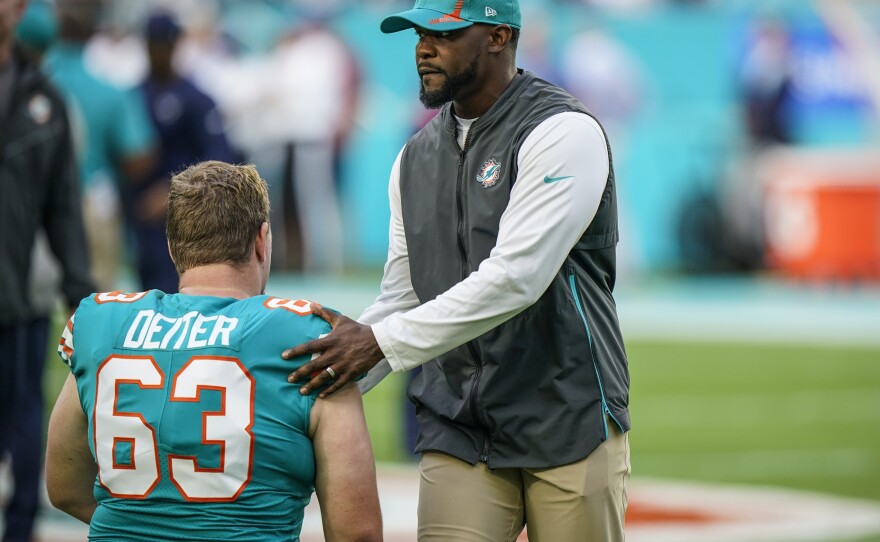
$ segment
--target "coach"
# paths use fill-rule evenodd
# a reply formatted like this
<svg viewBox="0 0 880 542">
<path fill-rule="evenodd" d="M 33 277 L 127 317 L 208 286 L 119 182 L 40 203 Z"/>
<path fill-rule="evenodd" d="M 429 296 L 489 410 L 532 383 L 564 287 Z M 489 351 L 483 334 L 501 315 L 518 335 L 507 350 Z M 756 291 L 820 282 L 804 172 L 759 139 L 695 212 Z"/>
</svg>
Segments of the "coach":
<svg viewBox="0 0 880 542">
<path fill-rule="evenodd" d="M 515 66 L 521 16 L 516 0 L 453 1 L 419 0 L 414 9 L 386 18 L 380 27 L 386 33 L 415 28 L 418 40 L 415 51 L 423 105 L 440 110 L 437 116 L 409 140 L 393 165 L 390 181 L 391 225 L 389 254 L 379 296 L 357 322 L 325 310 L 321 313 L 335 328 L 328 336 L 285 351 L 285 358 L 314 352 L 322 355 L 290 375 L 295 382 L 320 372 L 301 388 L 302 393 L 335 378 L 325 395 L 369 369 L 361 389 L 368 389 L 389 372 L 425 366 L 407 391 L 416 408 L 420 431 L 416 451 L 420 453 L 419 540 L 514 541 L 527 521 L 531 541 L 622 541 L 629 462 L 628 368 L 612 293 L 615 280 L 615 247 L 618 240 L 615 183 L 609 148 L 602 128 L 581 103 L 561 89 Z"/>
</svg>

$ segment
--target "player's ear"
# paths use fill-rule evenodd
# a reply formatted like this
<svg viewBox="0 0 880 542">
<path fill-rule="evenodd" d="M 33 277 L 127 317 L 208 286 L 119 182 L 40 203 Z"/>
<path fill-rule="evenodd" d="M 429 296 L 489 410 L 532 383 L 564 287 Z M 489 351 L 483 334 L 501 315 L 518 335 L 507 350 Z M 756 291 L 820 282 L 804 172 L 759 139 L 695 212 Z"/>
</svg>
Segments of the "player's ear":
<svg viewBox="0 0 880 542">
<path fill-rule="evenodd" d="M 170 246 L 170 241 L 166 239 L 166 243 L 168 248 L 169 255 L 172 261 L 175 265 L 176 267 L 176 263 L 174 259 L 173 253 Z"/>
<path fill-rule="evenodd" d="M 259 262 L 264 262 L 269 256 L 269 245 L 270 241 L 269 238 L 270 234 L 269 225 L 267 222 L 263 222 L 257 235 L 254 246 L 255 253 Z"/>
</svg>

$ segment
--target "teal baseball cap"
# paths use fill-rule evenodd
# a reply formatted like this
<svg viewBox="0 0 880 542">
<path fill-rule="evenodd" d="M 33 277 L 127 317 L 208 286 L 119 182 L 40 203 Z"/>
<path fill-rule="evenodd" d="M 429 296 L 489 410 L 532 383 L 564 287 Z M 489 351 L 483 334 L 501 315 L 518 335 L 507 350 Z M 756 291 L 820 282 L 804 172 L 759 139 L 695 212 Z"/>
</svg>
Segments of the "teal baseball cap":
<svg viewBox="0 0 880 542">
<path fill-rule="evenodd" d="M 517 29 L 521 28 L 521 15 L 518 0 L 417 0 L 413 9 L 389 16 L 382 21 L 380 28 L 383 33 L 392 33 L 415 27 L 438 32 L 456 30 L 470 26 L 475 23 L 496 24 L 506 24 Z"/>
</svg>

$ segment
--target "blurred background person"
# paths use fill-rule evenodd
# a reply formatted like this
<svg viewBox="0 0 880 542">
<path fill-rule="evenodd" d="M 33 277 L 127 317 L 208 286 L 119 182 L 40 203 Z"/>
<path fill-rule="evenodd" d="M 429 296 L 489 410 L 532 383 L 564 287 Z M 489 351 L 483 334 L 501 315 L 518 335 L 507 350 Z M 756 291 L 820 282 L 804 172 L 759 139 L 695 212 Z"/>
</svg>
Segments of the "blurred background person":
<svg viewBox="0 0 880 542">
<path fill-rule="evenodd" d="M 273 84 L 265 86 L 267 103 L 272 105 L 264 109 L 265 128 L 282 152 L 272 148 L 255 152 L 254 160 L 259 166 L 264 160 L 275 165 L 267 169 L 276 185 L 276 206 L 281 218 L 278 229 L 278 266 L 289 271 L 341 273 L 344 264 L 343 225 L 339 194 L 341 161 L 353 126 L 360 88 L 360 69 L 356 58 L 348 46 L 326 23 L 327 13 L 317 6 L 300 12 L 303 22 L 281 38 L 270 58 Z"/>
<path fill-rule="evenodd" d="M 648 89 L 644 70 L 636 58 L 621 41 L 599 27 L 595 26 L 578 32 L 567 38 L 561 50 L 560 61 L 561 79 L 574 96 L 580 100 L 602 120 L 616 146 L 621 144 L 627 131 L 643 106 Z"/>
<path fill-rule="evenodd" d="M 155 9 L 152 1 L 140 2 L 121 2 L 117 0 L 102 0 L 102 7 L 95 33 L 88 39 L 83 50 L 84 62 L 88 70 L 97 77 L 117 87 L 129 89 L 136 87 L 144 80 L 149 70 L 149 61 L 143 34 L 143 25 L 151 11 Z"/>
<path fill-rule="evenodd" d="M 547 14 L 539 5 L 531 4 L 521 6 L 523 14 L 523 20 L 528 21 L 529 33 L 520 36 L 520 40 L 517 46 L 518 67 L 534 73 L 539 77 L 549 82 L 557 84 L 561 83 L 562 79 L 553 46 L 553 29 Z"/>
<path fill-rule="evenodd" d="M 34 255 L 38 231 L 43 230 L 62 272 L 61 288 L 69 310 L 75 309 L 80 299 L 93 291 L 88 265 L 88 256 L 82 222 L 77 173 L 65 105 L 59 93 L 40 72 L 35 62 L 52 37 L 51 23 L 47 27 L 43 4 L 36 7 L 21 34 L 27 43 L 27 55 L 14 42 L 15 29 L 25 10 L 26 0 L 0 0 L 0 194 L 0 377 L 0 462 L 9 454 L 14 491 L 5 504 L 3 541 L 26 542 L 31 540 L 38 502 L 42 457 L 43 409 L 43 369 L 48 339 L 49 315 L 54 299 L 35 299 L 31 294 L 41 266 L 31 267 L 43 258 Z"/>
<path fill-rule="evenodd" d="M 120 264 L 123 259 L 122 241 L 123 227 L 121 202 L 127 198 L 130 188 L 143 182 L 153 169 L 155 135 L 142 98 L 135 92 L 118 88 L 97 77 L 86 68 L 84 61 L 84 46 L 94 33 L 100 17 L 102 4 L 99 0 L 59 0 L 55 3 L 59 24 L 59 40 L 46 55 L 45 68 L 51 79 L 64 93 L 67 98 L 80 172 L 83 212 L 92 260 L 91 268 L 98 288 L 104 292 L 116 289 Z"/>
<path fill-rule="evenodd" d="M 558 58 L 560 83 L 602 121 L 610 142 L 613 146 L 615 159 L 625 168 L 630 150 L 630 139 L 634 125 L 647 106 L 650 96 L 651 85 L 645 69 L 636 56 L 623 42 L 594 21 L 589 26 L 578 30 L 566 38 L 560 48 Z M 642 265 L 639 246 L 642 241 L 634 225 L 630 207 L 624 199 L 619 206 L 619 218 L 622 235 L 628 241 L 619 247 L 617 257 L 623 271 Z M 621 191 L 633 189 L 622 186 Z"/>
<path fill-rule="evenodd" d="M 717 261 L 710 269 L 745 271 L 757 271 L 765 266 L 763 252 L 766 241 L 764 218 L 764 187 L 758 171 L 764 155 L 781 147 L 795 144 L 797 130 L 792 113 L 795 88 L 795 61 L 788 24 L 781 18 L 763 15 L 749 24 L 744 50 L 735 74 L 738 107 L 744 128 L 741 151 L 732 155 L 730 171 L 720 182 L 715 192 L 704 195 L 705 199 L 693 207 L 691 217 L 704 217 L 696 222 L 703 225 L 705 231 L 714 231 L 703 244 L 702 253 L 716 253 L 712 258 Z M 715 213 L 706 213 L 711 208 Z"/>
<path fill-rule="evenodd" d="M 151 14 L 145 25 L 145 36 L 149 61 L 149 74 L 140 87 L 147 104 L 147 109 L 158 139 L 157 159 L 153 169 L 144 182 L 132 186 L 129 216 L 136 246 L 136 267 L 141 289 L 159 289 L 167 293 L 177 292 L 178 276 L 168 253 L 165 229 L 166 201 L 172 175 L 188 166 L 205 160 L 238 161 L 225 136 L 223 119 L 213 100 L 177 71 L 174 64 L 175 52 L 183 30 L 170 12 L 161 11 Z"/>
<path fill-rule="evenodd" d="M 745 53 L 739 75 L 741 98 L 744 110 L 747 135 L 751 143 L 757 146 L 772 144 L 787 144 L 793 141 L 793 127 L 788 107 L 793 93 L 793 69 L 788 32 L 784 21 L 769 19 L 757 21 L 751 31 L 752 38 Z"/>
</svg>

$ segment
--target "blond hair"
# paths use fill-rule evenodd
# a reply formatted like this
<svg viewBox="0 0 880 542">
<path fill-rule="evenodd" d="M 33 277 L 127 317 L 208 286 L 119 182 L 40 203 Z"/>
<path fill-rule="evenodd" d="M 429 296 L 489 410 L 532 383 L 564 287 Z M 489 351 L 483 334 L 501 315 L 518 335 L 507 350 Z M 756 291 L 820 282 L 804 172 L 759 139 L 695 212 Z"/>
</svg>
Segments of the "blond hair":
<svg viewBox="0 0 880 542">
<path fill-rule="evenodd" d="M 220 263 L 241 264 L 248 261 L 253 250 L 256 237 L 263 223 L 269 223 L 269 202 L 267 185 L 253 165 L 235 165 L 217 161 L 207 161 L 196 164 L 177 174 L 172 178 L 168 202 L 166 229 L 171 255 L 179 274 L 197 266 Z"/>
</svg>

